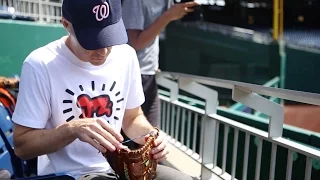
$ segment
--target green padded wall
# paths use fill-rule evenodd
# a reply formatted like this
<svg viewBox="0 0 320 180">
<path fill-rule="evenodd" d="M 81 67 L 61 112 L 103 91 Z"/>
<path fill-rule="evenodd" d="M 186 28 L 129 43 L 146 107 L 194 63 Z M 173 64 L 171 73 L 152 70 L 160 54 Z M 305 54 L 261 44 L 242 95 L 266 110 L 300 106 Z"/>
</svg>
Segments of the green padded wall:
<svg viewBox="0 0 320 180">
<path fill-rule="evenodd" d="M 61 24 L 52 25 L 42 24 L 33 22 L 29 22 L 8 20 L 0 20 L 0 76 L 11 76 L 16 74 L 20 75 L 22 63 L 28 54 L 35 49 L 44 45 L 55 39 L 59 38 L 64 35 L 68 34 Z"/>
<path fill-rule="evenodd" d="M 304 49 L 292 46 L 287 46 L 286 50 L 287 58 L 286 62 L 285 85 L 285 89 L 290 89 L 316 93 L 320 93 L 320 83 L 318 83 L 318 78 L 320 78 L 320 73 L 319 69 L 320 65 L 320 50 L 312 49 Z"/>
<path fill-rule="evenodd" d="M 283 68 L 281 65 L 281 58 L 279 54 L 279 48 L 277 43 L 272 41 L 255 38 L 238 36 L 231 33 L 221 32 L 218 30 L 211 29 L 202 24 L 182 23 L 175 22 L 170 24 L 166 29 L 166 36 L 164 50 L 161 61 L 163 68 L 162 69 L 166 71 L 180 72 L 190 74 L 237 81 L 246 82 L 256 84 L 263 84 L 276 76 L 284 76 L 285 79 L 284 88 L 289 89 L 316 93 L 320 93 L 320 83 L 316 83 L 315 79 L 320 78 L 320 72 L 317 67 L 320 67 L 320 49 L 310 49 L 298 47 L 291 45 L 285 46 L 286 56 Z M 284 74 L 280 74 L 281 69 L 285 70 Z"/>
<path fill-rule="evenodd" d="M 205 28 L 197 27 L 197 25 L 186 25 L 183 23 L 171 23 L 166 29 L 165 56 L 164 60 L 165 60 L 166 69 L 164 70 L 190 74 L 245 82 L 257 84 L 263 84 L 276 76 L 279 76 L 280 72 L 280 59 L 278 53 L 278 46 L 272 41 L 267 41 L 259 42 L 251 37 L 242 37 L 234 35 L 228 35 L 212 30 L 208 30 Z"/>
</svg>

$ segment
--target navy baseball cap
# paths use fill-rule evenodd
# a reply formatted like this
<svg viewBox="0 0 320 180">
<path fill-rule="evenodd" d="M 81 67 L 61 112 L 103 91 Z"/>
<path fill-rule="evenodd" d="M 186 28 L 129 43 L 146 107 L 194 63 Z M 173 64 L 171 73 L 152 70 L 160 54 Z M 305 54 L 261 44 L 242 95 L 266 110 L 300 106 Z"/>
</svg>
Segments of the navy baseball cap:
<svg viewBox="0 0 320 180">
<path fill-rule="evenodd" d="M 128 41 L 127 33 L 122 19 L 122 15 L 121 0 L 63 0 L 62 9 L 62 16 L 72 24 L 76 37 L 81 46 L 85 49 L 90 50 L 94 50 L 127 43 Z"/>
</svg>

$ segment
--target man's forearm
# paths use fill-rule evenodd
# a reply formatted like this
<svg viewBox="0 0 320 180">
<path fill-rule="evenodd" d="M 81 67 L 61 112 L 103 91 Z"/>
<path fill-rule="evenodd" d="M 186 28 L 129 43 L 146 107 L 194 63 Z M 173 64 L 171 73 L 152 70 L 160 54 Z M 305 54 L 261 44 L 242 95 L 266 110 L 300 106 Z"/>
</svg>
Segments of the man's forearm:
<svg viewBox="0 0 320 180">
<path fill-rule="evenodd" d="M 136 118 L 132 120 L 130 124 L 124 124 L 123 129 L 126 135 L 131 139 L 142 135 L 148 133 L 152 130 L 154 130 L 154 128 L 147 120 L 146 118 L 143 114 L 136 117 Z M 134 140 L 134 142 L 135 142 L 142 145 L 145 144 L 145 139 L 143 138 L 139 138 Z"/>
<path fill-rule="evenodd" d="M 164 14 L 163 14 L 147 28 L 139 33 L 136 37 L 129 37 L 130 41 L 129 42 L 132 47 L 136 50 L 138 50 L 142 49 L 155 39 L 168 24 L 170 21 L 165 12 Z"/>
<path fill-rule="evenodd" d="M 55 152 L 63 147 L 64 147 L 74 141 L 75 139 L 72 134 L 68 129 L 68 124 L 64 124 L 53 129 L 30 130 L 21 135 L 20 138 L 15 138 L 18 140 L 15 140 L 14 144 L 15 148 L 15 152 L 20 158 L 25 159 L 30 159 L 41 155 L 48 154 Z"/>
</svg>

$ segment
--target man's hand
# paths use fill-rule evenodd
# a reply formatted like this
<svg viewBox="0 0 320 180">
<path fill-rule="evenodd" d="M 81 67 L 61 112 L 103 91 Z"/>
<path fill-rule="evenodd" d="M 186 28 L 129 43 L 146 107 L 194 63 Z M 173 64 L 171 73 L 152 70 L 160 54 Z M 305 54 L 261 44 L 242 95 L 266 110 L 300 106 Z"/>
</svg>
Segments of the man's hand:
<svg viewBox="0 0 320 180">
<path fill-rule="evenodd" d="M 157 160 L 159 162 L 164 160 L 168 157 L 166 157 L 169 152 L 167 148 L 167 146 L 168 140 L 166 139 L 165 138 L 164 134 L 160 132 L 160 133 L 157 139 L 155 139 L 154 143 L 155 147 L 152 149 L 151 153 L 153 154 L 153 158 Z"/>
<path fill-rule="evenodd" d="M 123 141 L 123 139 L 122 135 L 108 123 L 104 120 L 99 118 L 87 118 L 85 119 L 81 119 L 70 121 L 69 124 L 70 129 L 75 138 L 77 138 L 82 141 L 90 144 L 101 152 L 104 153 L 108 150 L 109 151 L 115 151 L 113 150 L 124 148 L 124 146 L 119 142 Z"/>
<path fill-rule="evenodd" d="M 193 7 L 198 6 L 199 4 L 193 1 L 192 2 L 178 3 L 175 4 L 168 10 L 163 14 L 170 20 L 168 21 L 172 21 L 180 19 L 186 15 L 187 14 L 194 11 Z"/>
</svg>

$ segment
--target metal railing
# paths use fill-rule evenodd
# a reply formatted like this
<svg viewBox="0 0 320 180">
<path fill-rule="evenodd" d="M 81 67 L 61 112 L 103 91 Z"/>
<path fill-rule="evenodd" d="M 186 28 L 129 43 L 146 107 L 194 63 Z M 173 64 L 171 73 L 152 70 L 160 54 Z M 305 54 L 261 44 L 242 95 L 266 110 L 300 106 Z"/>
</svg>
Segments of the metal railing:
<svg viewBox="0 0 320 180">
<path fill-rule="evenodd" d="M 262 85 L 263 86 L 268 87 L 272 87 L 279 88 L 280 86 L 279 87 L 280 82 L 280 78 L 278 76 L 271 79 L 271 80 Z M 229 108 L 233 110 L 240 111 L 246 112 L 245 111 L 245 110 L 247 107 L 242 104 L 238 102 L 234 104 L 230 107 Z M 283 103 L 279 98 L 273 97 L 266 97 L 273 102 L 276 102 L 280 104 L 284 104 Z M 254 115 L 259 116 L 263 116 L 262 112 L 256 111 L 255 110 Z"/>
<path fill-rule="evenodd" d="M 161 102 L 161 129 L 171 138 L 170 142 L 185 153 L 189 155 L 197 162 L 201 164 L 201 179 L 210 179 L 213 173 L 225 179 L 253 179 L 257 180 L 262 179 L 279 179 L 275 173 L 277 167 L 277 175 L 284 167 L 285 175 L 284 179 L 288 180 L 292 179 L 293 174 L 293 170 L 294 153 L 298 153 L 306 157 L 304 169 L 304 177 L 299 179 L 311 180 L 312 172 L 312 162 L 320 160 L 320 150 L 282 137 L 284 114 L 284 107 L 262 96 L 269 96 L 316 105 L 320 105 L 320 94 L 315 94 L 281 89 L 225 80 L 190 75 L 177 73 L 162 72 L 157 75 L 157 81 L 159 86 L 169 89 L 170 96 L 159 95 Z M 218 93 L 213 89 L 206 86 L 231 89 L 233 100 L 265 114 L 269 116 L 269 124 L 268 131 L 264 131 L 257 128 L 240 123 L 235 120 L 218 115 L 216 112 L 218 104 Z M 205 100 L 205 108 L 201 109 L 182 102 L 178 100 L 179 91 L 183 91 L 199 97 Z M 277 158 L 277 151 L 284 151 L 288 151 L 286 164 L 282 158 Z M 261 161 L 263 151 L 267 151 L 263 153 L 263 157 L 267 156 L 269 160 L 267 165 Z M 262 167 L 269 167 L 268 173 L 261 174 Z M 264 146 L 270 144 L 270 151 L 269 153 Z M 243 148 L 244 149 L 242 154 L 237 153 Z M 254 168 L 254 173 L 247 173 Z M 244 143 L 240 145 L 240 137 Z M 252 143 L 256 145 L 256 149 L 252 147 Z M 254 163 L 252 163 L 252 158 L 255 158 Z M 314 179 L 318 177 L 312 177 Z"/>
<path fill-rule="evenodd" d="M 10 15 L 14 17 L 16 16 L 27 17 L 31 18 L 35 21 L 50 23 L 60 23 L 61 17 L 62 16 L 61 11 L 62 3 L 60 2 L 54 2 L 47 0 L 0 0 L 0 6 L 9 8 L 7 9 L 3 9 L 5 8 L 0 9 L 0 13 L 4 13 Z"/>
</svg>

